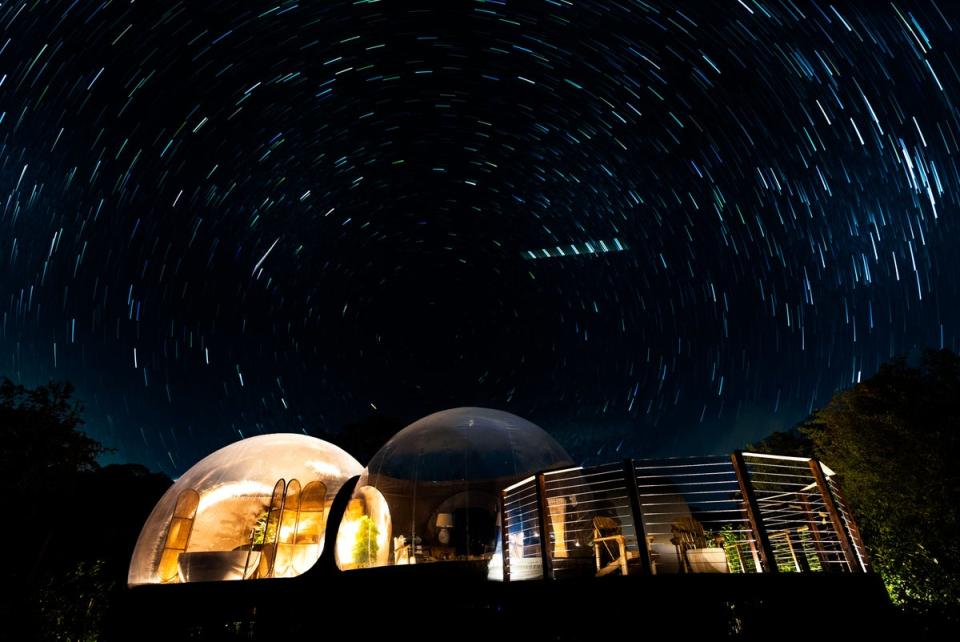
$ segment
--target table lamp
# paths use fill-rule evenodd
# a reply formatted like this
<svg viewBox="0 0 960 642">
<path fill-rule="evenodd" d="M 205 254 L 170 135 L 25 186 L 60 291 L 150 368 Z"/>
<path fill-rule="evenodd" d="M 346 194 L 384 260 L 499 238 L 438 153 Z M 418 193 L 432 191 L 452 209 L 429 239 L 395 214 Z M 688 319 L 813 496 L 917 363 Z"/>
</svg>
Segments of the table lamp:
<svg viewBox="0 0 960 642">
<path fill-rule="evenodd" d="M 450 541 L 450 534 L 449 529 L 452 529 L 454 525 L 453 514 L 451 513 L 438 513 L 436 521 L 436 527 L 440 529 L 438 535 L 438 541 L 443 545 L 448 545 Z"/>
</svg>

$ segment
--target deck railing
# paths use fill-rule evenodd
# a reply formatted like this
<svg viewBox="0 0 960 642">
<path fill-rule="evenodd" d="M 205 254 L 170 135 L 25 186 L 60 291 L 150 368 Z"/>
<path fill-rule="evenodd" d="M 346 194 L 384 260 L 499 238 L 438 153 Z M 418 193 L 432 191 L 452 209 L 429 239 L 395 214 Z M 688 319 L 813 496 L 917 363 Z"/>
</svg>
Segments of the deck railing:
<svg viewBox="0 0 960 642">
<path fill-rule="evenodd" d="M 618 574 L 838 572 L 867 572 L 870 566 L 855 521 L 832 470 L 814 459 L 739 452 L 729 456 L 625 461 L 621 463 L 543 471 L 501 491 L 501 522 L 504 580 L 513 580 Z"/>
</svg>

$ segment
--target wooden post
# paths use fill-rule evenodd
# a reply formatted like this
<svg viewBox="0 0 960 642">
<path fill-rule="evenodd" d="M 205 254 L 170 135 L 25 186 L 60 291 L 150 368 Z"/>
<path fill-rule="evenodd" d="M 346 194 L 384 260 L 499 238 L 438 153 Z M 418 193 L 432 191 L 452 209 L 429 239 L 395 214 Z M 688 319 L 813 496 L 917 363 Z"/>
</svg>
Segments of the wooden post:
<svg viewBox="0 0 960 642">
<path fill-rule="evenodd" d="M 752 558 L 756 572 L 763 572 L 763 568 L 758 554 L 758 550 L 754 539 L 748 542 L 750 547 L 751 553 Z"/>
<path fill-rule="evenodd" d="M 774 573 L 778 572 L 775 558 L 771 544 L 765 528 L 762 522 L 762 518 L 752 484 L 750 482 L 742 451 L 736 449 L 731 457 L 734 469 L 743 498 L 748 518 L 758 546 L 763 572 Z"/>
<path fill-rule="evenodd" d="M 839 501 L 844 505 L 847 515 L 848 524 L 851 537 L 857 546 L 859 553 L 862 568 L 866 573 L 870 566 L 869 558 L 856 522 L 856 519 L 851 507 L 844 494 L 842 488 L 839 483 L 835 483 L 832 489 L 835 493 Z"/>
<path fill-rule="evenodd" d="M 509 537 L 507 517 L 507 495 L 506 491 L 500 491 L 500 498 L 501 547 L 502 555 L 503 582 L 510 582 L 509 563 L 510 558 L 509 545 Z"/>
<path fill-rule="evenodd" d="M 849 568 L 853 572 L 862 572 L 861 568 L 848 537 L 842 518 L 835 503 L 833 495 L 822 469 L 819 461 L 811 458 L 808 463 L 820 492 L 838 538 Z"/>
<path fill-rule="evenodd" d="M 640 501 L 634 460 L 626 458 L 623 465 L 624 479 L 630 503 L 631 513 L 638 545 L 641 564 L 643 574 L 652 575 L 652 568 L 642 516 L 642 506 Z"/>
<path fill-rule="evenodd" d="M 544 473 L 538 473 L 536 477 L 537 487 L 537 498 L 538 516 L 540 535 L 540 544 L 542 563 L 542 574 L 544 579 L 554 579 L 552 563 L 552 557 L 549 549 L 550 541 L 548 527 L 545 477 Z"/>
</svg>

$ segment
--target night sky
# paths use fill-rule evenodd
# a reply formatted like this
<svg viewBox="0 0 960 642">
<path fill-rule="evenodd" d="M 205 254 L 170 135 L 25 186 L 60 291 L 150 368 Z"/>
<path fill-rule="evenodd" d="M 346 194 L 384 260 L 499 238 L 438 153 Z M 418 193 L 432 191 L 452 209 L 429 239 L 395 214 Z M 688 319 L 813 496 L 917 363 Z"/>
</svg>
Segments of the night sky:
<svg viewBox="0 0 960 642">
<path fill-rule="evenodd" d="M 921 347 L 957 349 L 960 341 L 960 7 L 952 0 L 829 2 L 824 0 L 588 1 L 301 2 L 2 0 L 0 9 L 0 374 L 29 385 L 69 379 L 86 405 L 87 432 L 118 450 L 106 460 L 138 462 L 175 476 L 216 446 L 264 432 L 299 431 L 336 440 L 344 426 L 379 414 L 405 423 L 446 407 L 477 404 L 517 412 L 555 434 L 579 461 L 723 452 L 793 423 L 894 356 Z"/>
</svg>

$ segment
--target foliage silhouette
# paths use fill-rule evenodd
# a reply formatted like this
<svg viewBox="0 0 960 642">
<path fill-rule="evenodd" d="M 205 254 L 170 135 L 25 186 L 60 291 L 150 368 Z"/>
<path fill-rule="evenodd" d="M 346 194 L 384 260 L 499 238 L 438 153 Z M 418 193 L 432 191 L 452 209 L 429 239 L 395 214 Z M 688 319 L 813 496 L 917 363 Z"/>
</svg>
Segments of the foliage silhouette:
<svg viewBox="0 0 960 642">
<path fill-rule="evenodd" d="M 909 357 L 898 357 L 880 367 L 876 375 L 849 389 L 836 393 L 826 406 L 816 411 L 792 431 L 776 433 L 748 449 L 818 457 L 840 475 L 846 497 L 852 505 L 875 570 L 882 575 L 892 599 L 912 613 L 956 620 L 960 614 L 960 478 L 957 467 L 960 457 L 960 356 L 950 351 L 929 351 Z"/>
</svg>

